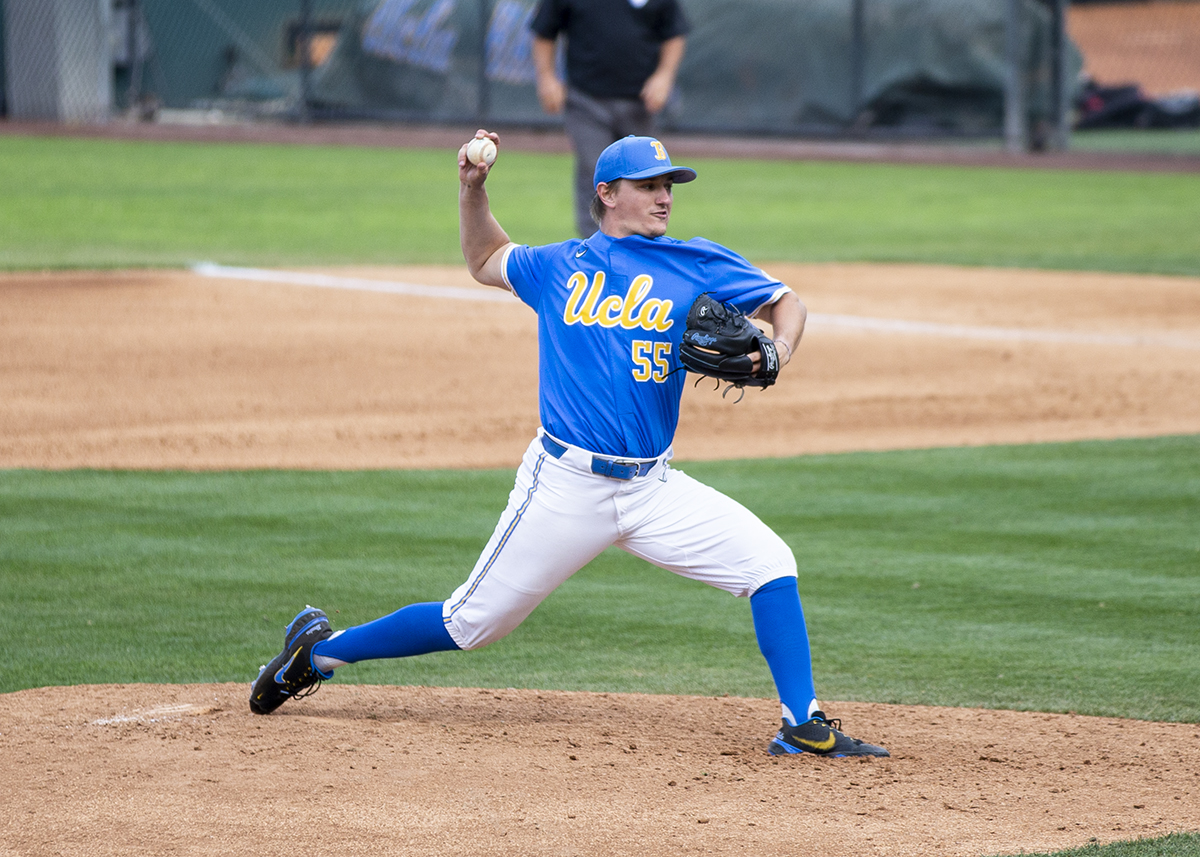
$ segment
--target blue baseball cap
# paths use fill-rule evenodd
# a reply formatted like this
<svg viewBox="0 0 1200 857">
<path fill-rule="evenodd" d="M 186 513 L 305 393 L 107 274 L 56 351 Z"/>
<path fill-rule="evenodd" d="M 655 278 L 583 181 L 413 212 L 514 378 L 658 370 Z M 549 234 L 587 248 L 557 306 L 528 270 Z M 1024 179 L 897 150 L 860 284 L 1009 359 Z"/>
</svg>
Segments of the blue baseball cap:
<svg viewBox="0 0 1200 857">
<path fill-rule="evenodd" d="M 621 179 L 645 179 L 672 173 L 675 183 L 691 182 L 698 176 L 694 169 L 673 165 L 665 148 L 656 138 L 630 135 L 611 144 L 602 152 L 596 163 L 593 186 Z"/>
</svg>

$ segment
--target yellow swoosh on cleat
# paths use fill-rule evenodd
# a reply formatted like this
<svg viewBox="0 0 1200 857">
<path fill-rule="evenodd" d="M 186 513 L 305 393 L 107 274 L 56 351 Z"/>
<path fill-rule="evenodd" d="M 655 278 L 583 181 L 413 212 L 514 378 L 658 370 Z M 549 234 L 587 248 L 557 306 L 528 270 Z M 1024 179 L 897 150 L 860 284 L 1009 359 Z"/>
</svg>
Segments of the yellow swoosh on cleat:
<svg viewBox="0 0 1200 857">
<path fill-rule="evenodd" d="M 299 653 L 298 649 L 287 662 L 276 672 L 274 679 L 278 684 L 284 684 L 284 676 L 288 669 L 289 669 Z"/>
<path fill-rule="evenodd" d="M 812 741 L 799 738 L 793 739 L 800 745 L 818 752 L 824 752 L 833 749 L 836 743 L 836 735 L 832 730 L 827 738 L 821 741 Z"/>
</svg>

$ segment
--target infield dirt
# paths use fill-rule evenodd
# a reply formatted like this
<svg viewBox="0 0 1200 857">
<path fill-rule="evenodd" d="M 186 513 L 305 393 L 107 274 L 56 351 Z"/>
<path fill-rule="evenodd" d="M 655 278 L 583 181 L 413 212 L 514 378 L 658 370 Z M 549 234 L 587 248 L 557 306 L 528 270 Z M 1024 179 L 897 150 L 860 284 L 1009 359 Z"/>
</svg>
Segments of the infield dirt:
<svg viewBox="0 0 1200 857">
<path fill-rule="evenodd" d="M 135 685 L 32 689 L 0 696 L 0 746 L 9 785 L 0 792 L 0 854 L 253 854 L 297 849 L 309 854 L 663 854 L 980 855 L 1054 849 L 1200 828 L 1200 733 L 1197 726 L 1058 715 L 825 702 L 851 734 L 889 746 L 893 758 L 873 761 L 767 757 L 764 750 L 779 715 L 775 700 L 509 690 L 349 686 L 333 682 L 314 697 L 257 718 L 246 708 L 247 685 Z M 0 467 L 241 468 L 514 467 L 537 424 L 534 316 L 521 305 L 206 279 L 187 272 L 137 272 L 0 275 Z M 1200 279 L 899 266 L 766 265 L 805 298 L 813 317 L 795 362 L 769 392 L 750 391 L 739 405 L 702 385 L 687 392 L 676 449 L 679 460 L 1200 432 Z M 461 268 L 331 270 L 364 279 L 472 288 Z"/>
<path fill-rule="evenodd" d="M 0 467 L 235 468 L 513 467 L 537 428 L 536 317 L 518 301 L 451 300 L 205 278 L 181 270 L 2 275 L 0 283 Z M 798 455 L 807 453 L 1193 433 L 1200 427 L 1200 280 L 1194 278 L 913 266 L 767 264 L 768 271 L 797 289 L 812 315 L 796 360 L 769 391 L 749 391 L 738 405 L 704 382 L 686 391 L 675 450 L 679 460 Z M 466 288 L 485 298 L 505 295 L 477 285 L 460 267 L 324 270 L 328 274 L 397 283 Z"/>
</svg>

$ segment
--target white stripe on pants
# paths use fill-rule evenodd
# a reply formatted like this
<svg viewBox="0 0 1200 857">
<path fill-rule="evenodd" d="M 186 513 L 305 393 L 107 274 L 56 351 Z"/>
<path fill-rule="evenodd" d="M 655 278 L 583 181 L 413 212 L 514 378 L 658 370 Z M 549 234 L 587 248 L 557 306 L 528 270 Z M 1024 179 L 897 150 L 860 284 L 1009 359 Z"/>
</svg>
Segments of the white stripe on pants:
<svg viewBox="0 0 1200 857">
<path fill-rule="evenodd" d="M 556 459 L 546 452 L 538 437 L 527 448 L 506 508 L 470 576 L 443 605 L 443 616 L 452 639 L 463 649 L 480 648 L 510 633 L 556 588 L 611 544 L 658 566 L 745 598 L 768 581 L 797 574 L 795 559 L 784 541 L 741 504 L 662 462 L 647 475 L 626 481 L 602 477 L 567 462 L 575 456 Z"/>
</svg>

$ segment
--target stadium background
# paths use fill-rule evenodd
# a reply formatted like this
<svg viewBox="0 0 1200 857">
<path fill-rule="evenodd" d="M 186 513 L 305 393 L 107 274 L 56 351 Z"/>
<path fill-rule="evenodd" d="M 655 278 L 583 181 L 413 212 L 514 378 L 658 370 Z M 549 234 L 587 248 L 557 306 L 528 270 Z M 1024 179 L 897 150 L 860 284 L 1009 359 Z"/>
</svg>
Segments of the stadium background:
<svg viewBox="0 0 1200 857">
<path fill-rule="evenodd" d="M 1068 4 L 1062 0 L 1007 0 L 1002 4 L 961 0 L 759 0 L 739 4 L 694 0 L 688 8 L 694 27 L 675 96 L 661 118 L 663 131 L 844 137 L 1005 137 L 1010 148 L 1065 148 L 1070 127 L 1084 119 L 1109 125 L 1195 127 L 1200 121 L 1196 37 L 1200 5 L 1188 0 Z M 273 0 L 251 4 L 214 0 L 5 0 L 2 7 L 5 111 L 12 119 L 98 121 L 118 116 L 164 119 L 162 111 L 207 110 L 214 116 L 467 123 L 530 127 L 554 125 L 537 107 L 529 61 L 531 0 Z M 1111 95 L 1123 102 L 1100 116 L 1087 116 L 1087 84 L 1140 88 Z M 1087 41 L 1087 67 L 1078 45 Z"/>
</svg>

